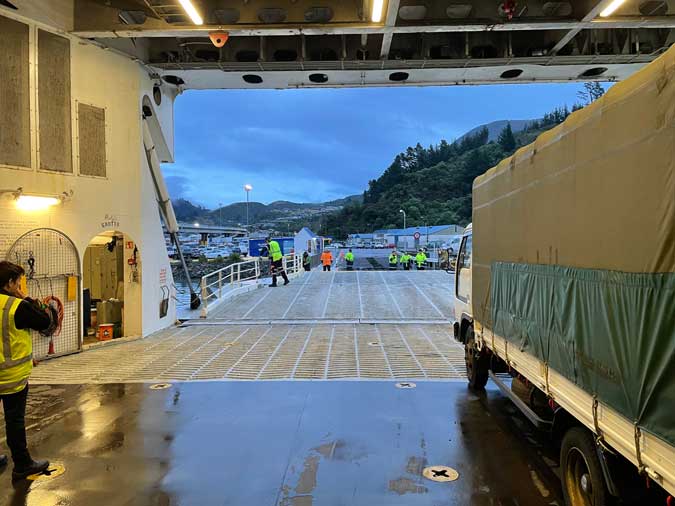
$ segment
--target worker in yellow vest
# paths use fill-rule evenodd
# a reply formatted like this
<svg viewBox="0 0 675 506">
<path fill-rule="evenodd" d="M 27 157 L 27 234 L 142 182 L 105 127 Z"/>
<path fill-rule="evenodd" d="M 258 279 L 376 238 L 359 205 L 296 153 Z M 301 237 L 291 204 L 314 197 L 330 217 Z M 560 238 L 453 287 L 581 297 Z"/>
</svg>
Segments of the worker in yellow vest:
<svg viewBox="0 0 675 506">
<path fill-rule="evenodd" d="M 344 257 L 346 262 L 347 268 L 347 270 L 353 270 L 354 258 L 355 258 L 351 248 L 350 248 Z"/>
<path fill-rule="evenodd" d="M 271 263 L 272 284 L 268 285 L 271 287 L 277 287 L 277 274 L 281 275 L 284 280 L 284 285 L 289 284 L 289 280 L 283 266 L 283 255 L 280 246 L 277 241 L 273 240 L 267 236 L 266 241 L 268 249 L 268 253 Z"/>
<path fill-rule="evenodd" d="M 427 261 L 427 257 L 423 249 L 421 248 L 420 248 L 415 258 L 418 270 L 423 270 L 425 269 L 425 265 Z"/>
<path fill-rule="evenodd" d="M 394 250 L 389 256 L 389 269 L 392 270 L 396 270 L 398 267 L 398 256 L 396 251 Z"/>
<path fill-rule="evenodd" d="M 410 270 L 412 261 L 412 256 L 408 253 L 404 251 L 401 256 L 400 261 L 404 268 L 404 270 Z"/>
<path fill-rule="evenodd" d="M 25 273 L 21 266 L 5 261 L 0 261 L 0 315 L 2 319 L 0 326 L 0 399 L 4 408 L 7 443 L 11 451 L 14 467 L 12 476 L 14 480 L 24 479 L 30 475 L 42 473 L 48 469 L 50 463 L 44 460 L 38 461 L 33 460 L 27 448 L 25 422 L 28 388 L 28 380 L 33 368 L 32 343 L 31 329 L 49 333 L 55 330 L 58 317 L 55 309 L 50 306 L 45 306 L 26 297 L 21 290 L 21 280 Z M 9 462 L 6 456 L 0 454 L 0 468 Z"/>
</svg>

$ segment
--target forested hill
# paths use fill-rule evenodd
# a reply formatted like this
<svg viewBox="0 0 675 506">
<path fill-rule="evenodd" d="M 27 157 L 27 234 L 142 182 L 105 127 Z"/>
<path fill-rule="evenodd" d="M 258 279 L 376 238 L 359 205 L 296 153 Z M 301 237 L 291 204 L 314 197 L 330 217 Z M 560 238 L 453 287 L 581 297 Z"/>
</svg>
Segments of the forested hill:
<svg viewBox="0 0 675 506">
<path fill-rule="evenodd" d="M 477 177 L 522 146 L 531 142 L 542 132 L 563 121 L 569 114 L 568 108 L 560 108 L 547 115 L 541 120 L 536 120 L 523 130 L 514 134 L 508 123 L 497 140 L 488 142 L 488 129 L 484 128 L 453 143 L 449 143 L 443 140 L 437 145 L 425 148 L 418 144 L 397 155 L 392 163 L 377 180 L 370 180 L 368 189 L 364 193 L 362 204 L 350 205 L 327 218 L 327 234 L 342 239 L 349 233 L 368 232 L 383 228 L 401 228 L 403 224 L 400 208 L 406 210 L 408 226 L 451 224 L 466 225 L 471 219 L 472 206 L 471 201 L 472 181 Z"/>
</svg>

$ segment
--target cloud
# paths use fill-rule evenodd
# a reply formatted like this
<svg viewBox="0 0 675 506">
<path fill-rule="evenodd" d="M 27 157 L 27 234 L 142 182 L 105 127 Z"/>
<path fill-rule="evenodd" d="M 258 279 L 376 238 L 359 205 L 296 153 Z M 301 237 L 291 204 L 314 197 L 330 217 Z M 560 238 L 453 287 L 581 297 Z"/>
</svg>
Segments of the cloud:
<svg viewBox="0 0 675 506">
<path fill-rule="evenodd" d="M 190 183 L 190 179 L 183 176 L 165 175 L 164 178 L 167 188 L 172 199 L 184 198 L 192 192 L 192 187 Z"/>
<path fill-rule="evenodd" d="M 539 117 L 557 106 L 574 103 L 579 84 L 566 85 L 509 85 L 465 87 L 413 87 L 277 90 L 227 90 L 189 91 L 177 98 L 175 106 L 175 164 L 163 166 L 173 198 L 183 196 L 212 207 L 244 199 L 243 183 L 254 184 L 252 197 L 259 201 L 289 200 L 315 202 L 363 192 L 370 179 L 378 177 L 398 153 L 419 142 L 423 146 L 457 138 L 475 126 L 495 120 Z"/>
</svg>

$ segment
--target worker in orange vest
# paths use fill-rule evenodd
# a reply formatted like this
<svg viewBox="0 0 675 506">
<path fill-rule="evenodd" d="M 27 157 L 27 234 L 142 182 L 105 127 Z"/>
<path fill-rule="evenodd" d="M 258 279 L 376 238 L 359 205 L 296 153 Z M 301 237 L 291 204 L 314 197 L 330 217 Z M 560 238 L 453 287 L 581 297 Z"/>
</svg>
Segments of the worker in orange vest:
<svg viewBox="0 0 675 506">
<path fill-rule="evenodd" d="M 323 271 L 330 271 L 333 260 L 333 258 L 332 254 L 329 250 L 325 249 L 322 253 L 320 258 L 323 266 Z"/>
</svg>

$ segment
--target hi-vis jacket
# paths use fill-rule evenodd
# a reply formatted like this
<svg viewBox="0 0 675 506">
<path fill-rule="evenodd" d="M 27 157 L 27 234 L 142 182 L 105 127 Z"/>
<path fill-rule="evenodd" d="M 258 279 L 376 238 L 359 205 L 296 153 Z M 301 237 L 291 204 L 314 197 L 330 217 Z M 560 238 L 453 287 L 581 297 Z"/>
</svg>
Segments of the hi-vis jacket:
<svg viewBox="0 0 675 506">
<path fill-rule="evenodd" d="M 280 260 L 283 256 L 281 249 L 277 241 L 273 240 L 272 239 L 269 243 L 269 254 L 272 260 L 272 261 L 276 261 Z"/>
<path fill-rule="evenodd" d="M 331 265 L 333 260 L 332 254 L 329 250 L 324 250 L 322 253 L 320 258 L 322 262 L 322 265 L 327 266 Z"/>
<path fill-rule="evenodd" d="M 31 332 L 27 329 L 17 329 L 15 323 L 15 313 L 23 300 L 0 293 L 0 314 L 1 318 L 0 329 L 0 395 L 13 394 L 21 391 L 26 386 L 33 367 L 32 342 Z"/>
</svg>

